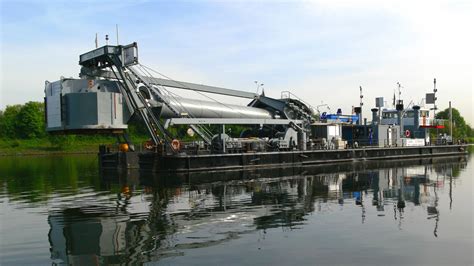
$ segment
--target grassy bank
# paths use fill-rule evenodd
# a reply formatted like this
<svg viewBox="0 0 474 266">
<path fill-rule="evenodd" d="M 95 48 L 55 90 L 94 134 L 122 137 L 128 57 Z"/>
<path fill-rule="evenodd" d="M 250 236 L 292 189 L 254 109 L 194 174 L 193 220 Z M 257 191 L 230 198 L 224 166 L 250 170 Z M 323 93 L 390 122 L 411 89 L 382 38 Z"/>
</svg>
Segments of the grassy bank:
<svg viewBox="0 0 474 266">
<path fill-rule="evenodd" d="M 28 140 L 0 140 L 0 155 L 32 155 L 39 154 L 62 153 L 94 153 L 98 151 L 98 145 L 103 144 L 111 144 L 112 142 L 107 143 L 100 141 L 78 141 L 64 145 L 59 145 L 51 142 L 47 139 L 30 139 Z"/>
<path fill-rule="evenodd" d="M 118 142 L 116 138 L 103 136 L 99 137 L 68 136 L 66 137 L 40 138 L 38 139 L 0 139 L 0 156 L 11 155 L 30 155 L 53 154 L 82 153 L 94 153 L 98 152 L 98 146 L 103 144 L 108 145 L 113 145 Z M 138 145 L 147 139 L 143 137 L 141 138 L 133 138 L 132 141 Z"/>
</svg>

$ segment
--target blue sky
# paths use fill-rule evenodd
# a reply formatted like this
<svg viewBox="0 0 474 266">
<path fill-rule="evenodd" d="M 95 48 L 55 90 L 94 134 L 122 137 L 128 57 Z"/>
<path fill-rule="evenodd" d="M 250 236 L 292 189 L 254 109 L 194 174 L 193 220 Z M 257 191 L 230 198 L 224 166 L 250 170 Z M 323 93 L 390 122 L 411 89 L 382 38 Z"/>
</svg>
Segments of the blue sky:
<svg viewBox="0 0 474 266">
<path fill-rule="evenodd" d="M 266 95 L 279 97 L 281 91 L 290 90 L 313 105 L 326 103 L 334 110 L 338 107 L 349 112 L 352 106 L 358 104 L 359 85 L 364 88 L 366 117 L 377 96 L 384 96 L 389 102 L 398 81 L 403 85 L 402 96 L 406 102 L 419 102 L 432 88 L 432 81 L 435 76 L 438 82 L 440 108 L 446 108 L 450 99 L 473 126 L 474 122 L 473 106 L 472 25 L 473 4 L 469 1 L 378 1 L 372 0 L 350 1 L 174 1 L 3 1 L 1 3 L 1 80 L 0 109 L 6 105 L 42 99 L 44 80 L 57 80 L 60 76 L 77 77 L 79 70 L 78 55 L 94 48 L 95 33 L 99 33 L 99 43 L 104 44 L 104 34 L 109 34 L 111 43 L 115 44 L 115 24 L 119 25 L 121 43 L 138 42 L 140 62 L 179 80 L 251 91 L 255 91 L 255 79 L 265 84 Z"/>
</svg>

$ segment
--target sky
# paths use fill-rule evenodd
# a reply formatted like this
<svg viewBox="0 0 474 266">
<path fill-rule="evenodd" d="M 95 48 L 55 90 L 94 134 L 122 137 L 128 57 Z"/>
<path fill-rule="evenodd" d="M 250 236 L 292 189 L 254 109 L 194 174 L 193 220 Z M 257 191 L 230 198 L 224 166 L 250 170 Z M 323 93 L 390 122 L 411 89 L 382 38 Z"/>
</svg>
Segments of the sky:
<svg viewBox="0 0 474 266">
<path fill-rule="evenodd" d="M 447 108 L 450 100 L 470 124 L 474 126 L 473 71 L 473 0 L 420 1 L 382 1 L 370 0 L 348 1 L 148 1 L 22 1 L 0 0 L 1 21 L 0 36 L 0 77 L 1 81 L 0 108 L 29 101 L 43 101 L 45 80 L 54 81 L 62 77 L 77 77 L 80 69 L 78 63 L 79 55 L 95 48 L 95 34 L 99 35 L 99 45 L 104 45 L 106 33 L 110 36 L 109 44 L 116 44 L 116 24 L 118 24 L 120 44 L 139 42 L 139 62 L 177 80 L 256 92 L 255 81 L 262 83 L 267 96 L 279 98 L 282 91 L 290 91 L 313 106 L 327 104 L 333 113 L 339 107 L 345 114 L 359 104 L 359 86 L 363 87 L 364 117 L 370 117 L 370 108 L 375 107 L 375 97 L 384 97 L 389 105 L 398 82 L 402 85 L 401 92 L 405 103 L 421 103 L 425 94 L 433 91 L 433 78 L 437 79 L 437 104 L 439 109 Z M 244 99 L 226 98 L 229 103 L 247 104 Z"/>
</svg>

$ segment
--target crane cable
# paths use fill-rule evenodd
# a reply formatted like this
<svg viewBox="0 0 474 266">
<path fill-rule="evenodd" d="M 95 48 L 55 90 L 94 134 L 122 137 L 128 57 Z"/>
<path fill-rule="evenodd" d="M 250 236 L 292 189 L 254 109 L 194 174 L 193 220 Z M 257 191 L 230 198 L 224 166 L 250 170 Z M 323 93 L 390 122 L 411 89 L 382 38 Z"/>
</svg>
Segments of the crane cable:
<svg viewBox="0 0 474 266">
<path fill-rule="evenodd" d="M 211 97 L 201 92 L 197 91 L 194 90 L 182 83 L 173 79 L 172 78 L 161 73 L 149 67 L 142 64 L 138 64 L 149 70 L 158 74 L 167 79 L 172 81 L 177 84 L 181 85 L 181 86 L 190 90 L 194 91 L 204 97 L 210 99 L 210 100 L 222 105 L 227 108 L 236 112 L 242 115 L 244 115 L 243 113 L 238 110 L 236 110 L 230 106 Z"/>
<path fill-rule="evenodd" d="M 159 86 L 163 91 L 167 93 L 167 95 L 164 95 L 164 93 L 158 90 L 158 91 L 162 95 L 158 95 L 161 97 L 165 96 L 167 98 L 162 100 L 166 101 L 164 102 L 168 101 L 167 105 L 176 115 L 181 116 L 181 114 L 177 111 L 179 110 L 173 110 L 173 108 L 170 103 L 173 102 L 170 100 L 173 100 L 176 105 L 180 106 L 183 110 L 187 112 L 189 117 L 193 118 L 193 117 L 187 109 L 179 100 L 180 96 L 175 94 L 168 90 L 164 87 L 164 86 L 160 85 Z M 198 130 L 204 134 L 206 138 L 210 140 L 212 137 L 212 132 L 204 126 L 202 125 L 193 125 L 197 131 Z M 141 66 L 143 68 L 139 68 L 143 75 L 144 76 L 149 78 L 152 79 L 153 77 L 145 68 Z M 155 84 L 153 84 L 152 87 L 154 86 L 159 87 Z M 152 90 L 155 94 L 158 93 L 156 92 Z"/>
</svg>

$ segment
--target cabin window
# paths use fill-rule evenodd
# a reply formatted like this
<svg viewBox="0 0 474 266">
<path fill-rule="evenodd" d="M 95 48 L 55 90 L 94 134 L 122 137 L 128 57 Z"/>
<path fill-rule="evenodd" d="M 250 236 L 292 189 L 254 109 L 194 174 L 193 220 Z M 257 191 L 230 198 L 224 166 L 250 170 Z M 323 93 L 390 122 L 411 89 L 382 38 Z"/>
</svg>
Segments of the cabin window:
<svg viewBox="0 0 474 266">
<path fill-rule="evenodd" d="M 387 112 L 382 114 L 383 118 L 390 119 L 394 118 L 398 118 L 398 114 L 394 112 Z"/>
</svg>

